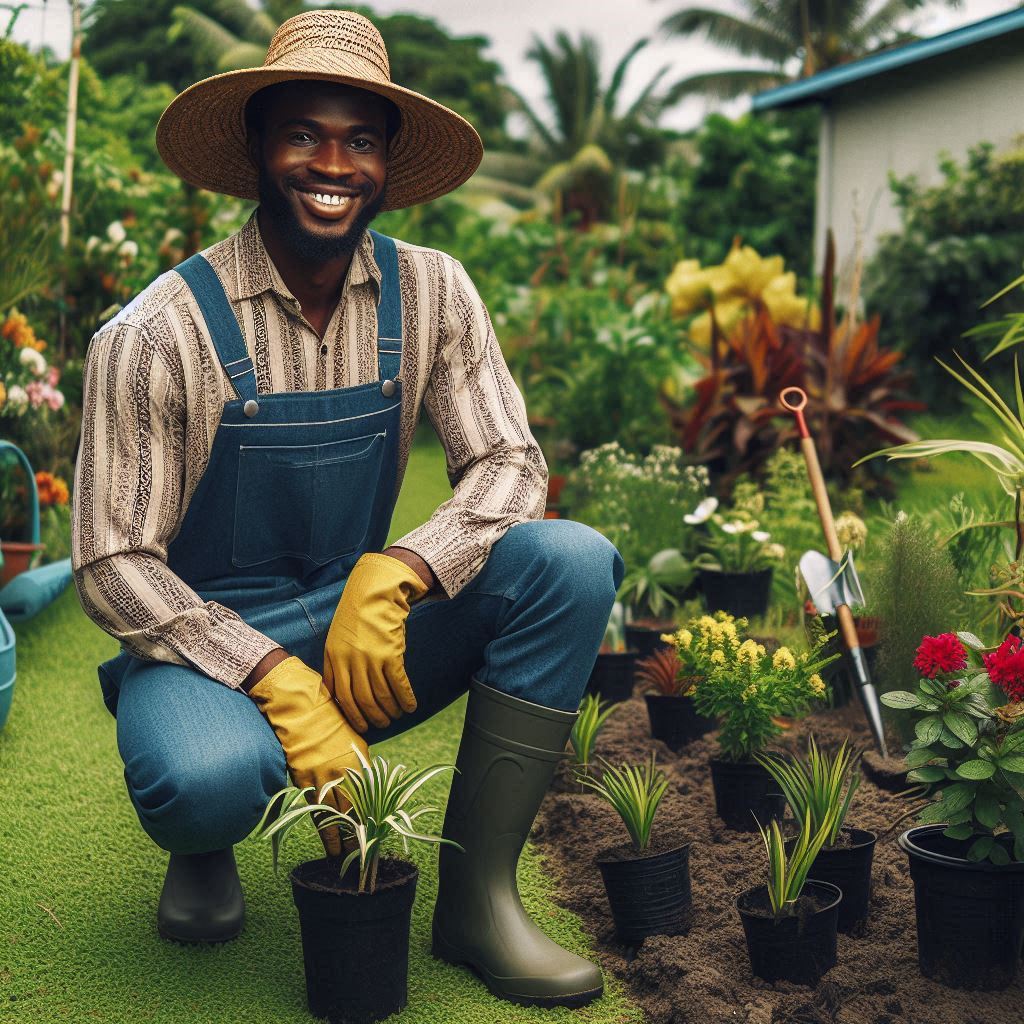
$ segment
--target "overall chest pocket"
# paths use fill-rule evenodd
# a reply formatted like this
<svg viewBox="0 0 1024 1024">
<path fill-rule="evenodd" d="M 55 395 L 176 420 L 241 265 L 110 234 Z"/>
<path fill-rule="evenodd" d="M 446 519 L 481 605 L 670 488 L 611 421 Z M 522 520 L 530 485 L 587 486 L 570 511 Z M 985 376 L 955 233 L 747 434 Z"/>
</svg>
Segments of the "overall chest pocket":
<svg viewBox="0 0 1024 1024">
<path fill-rule="evenodd" d="M 319 565 L 355 551 L 367 536 L 384 455 L 386 432 L 314 445 L 240 446 L 236 492 L 232 562 L 239 567 L 257 565 L 285 557 L 305 558 Z"/>
</svg>

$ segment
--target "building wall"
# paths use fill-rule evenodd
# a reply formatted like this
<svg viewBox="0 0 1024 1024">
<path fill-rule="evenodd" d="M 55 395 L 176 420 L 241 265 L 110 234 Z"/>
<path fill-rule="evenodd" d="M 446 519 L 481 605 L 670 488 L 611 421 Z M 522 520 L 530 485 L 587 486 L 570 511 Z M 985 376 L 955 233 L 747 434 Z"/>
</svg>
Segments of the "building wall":
<svg viewBox="0 0 1024 1024">
<path fill-rule="evenodd" d="M 837 260 L 843 278 L 849 279 L 859 233 L 865 258 L 875 250 L 879 235 L 901 227 L 888 184 L 890 171 L 901 177 L 914 173 L 925 183 L 936 183 L 941 177 L 937 164 L 944 151 L 961 161 L 970 147 L 984 140 L 1007 149 L 1024 131 L 1024 33 L 1016 33 L 849 86 L 833 95 L 823 109 L 816 217 L 816 268 L 820 270 L 826 228 L 831 226 L 835 235 Z"/>
</svg>

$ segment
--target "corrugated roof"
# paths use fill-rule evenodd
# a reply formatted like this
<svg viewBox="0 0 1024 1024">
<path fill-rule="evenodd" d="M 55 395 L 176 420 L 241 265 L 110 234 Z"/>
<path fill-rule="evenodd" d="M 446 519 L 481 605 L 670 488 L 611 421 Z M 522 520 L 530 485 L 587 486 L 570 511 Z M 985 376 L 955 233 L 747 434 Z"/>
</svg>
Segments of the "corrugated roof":
<svg viewBox="0 0 1024 1024">
<path fill-rule="evenodd" d="M 918 40 L 817 74 L 755 95 L 751 103 L 754 110 L 768 110 L 819 100 L 840 87 L 1004 35 L 1024 29 L 1024 8 L 1015 8 L 1005 13 L 987 18 L 930 38 Z"/>
</svg>

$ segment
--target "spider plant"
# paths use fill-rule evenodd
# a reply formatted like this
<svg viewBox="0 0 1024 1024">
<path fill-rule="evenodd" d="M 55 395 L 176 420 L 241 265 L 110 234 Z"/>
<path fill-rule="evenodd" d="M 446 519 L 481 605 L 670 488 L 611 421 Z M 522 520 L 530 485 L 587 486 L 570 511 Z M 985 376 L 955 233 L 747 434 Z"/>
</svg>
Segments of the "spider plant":
<svg viewBox="0 0 1024 1024">
<path fill-rule="evenodd" d="M 630 766 L 614 767 L 602 758 L 603 769 L 601 781 L 582 777 L 581 783 L 591 788 L 611 805 L 620 815 L 637 851 L 641 852 L 649 847 L 652 823 L 661 799 L 669 785 L 662 771 L 655 766 L 655 756 L 652 750 L 648 763 L 642 766 Z"/>
<path fill-rule="evenodd" d="M 253 835 L 271 842 L 275 875 L 283 838 L 299 821 L 309 816 L 319 831 L 338 826 L 344 838 L 354 839 L 357 845 L 344 858 L 339 869 L 339 878 L 343 877 L 354 859 L 359 861 L 359 892 L 374 893 L 380 854 L 398 837 L 407 853 L 410 840 L 463 847 L 451 840 L 419 831 L 415 821 L 439 808 L 421 805 L 413 799 L 419 788 L 445 770 L 454 769 L 454 765 L 436 765 L 414 771 L 401 764 L 392 765 L 378 754 L 370 761 L 352 744 L 360 762 L 360 769 L 348 768 L 343 776 L 324 784 L 317 794 L 316 787 L 285 787 L 271 798 Z M 349 805 L 346 812 L 324 802 L 331 790 L 340 806 Z M 310 802 L 312 794 L 316 794 L 316 803 Z"/>
<path fill-rule="evenodd" d="M 825 845 L 835 845 L 860 782 L 860 773 L 853 768 L 858 758 L 845 739 L 834 756 L 820 749 L 813 736 L 809 736 L 806 761 L 795 758 L 788 761 L 778 755 L 755 755 L 756 759 L 769 773 L 778 784 L 796 820 L 801 822 L 809 818 L 811 832 L 815 835 L 827 821 L 831 826 L 825 838 Z"/>
<path fill-rule="evenodd" d="M 786 842 L 777 820 L 772 819 L 767 829 L 757 823 L 767 854 L 769 873 L 767 887 L 773 914 L 776 920 L 793 912 L 796 902 L 802 893 L 809 872 L 818 853 L 832 831 L 840 808 L 836 804 L 816 831 L 812 825 L 810 810 L 806 810 L 801 822 L 801 831 L 787 857 Z"/>
<path fill-rule="evenodd" d="M 590 766 L 597 735 L 607 719 L 620 705 L 613 703 L 604 703 L 596 694 L 587 694 L 581 702 L 578 717 L 571 731 L 570 739 L 575 755 L 576 772 L 585 776 L 589 773 Z"/>
</svg>

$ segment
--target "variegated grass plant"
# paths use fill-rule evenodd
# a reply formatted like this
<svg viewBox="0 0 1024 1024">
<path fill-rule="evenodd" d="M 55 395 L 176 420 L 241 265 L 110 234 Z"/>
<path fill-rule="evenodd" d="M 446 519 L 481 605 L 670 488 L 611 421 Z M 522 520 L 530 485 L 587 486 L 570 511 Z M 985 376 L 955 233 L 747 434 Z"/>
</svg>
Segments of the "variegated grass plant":
<svg viewBox="0 0 1024 1024">
<path fill-rule="evenodd" d="M 776 920 L 793 913 L 814 861 L 828 837 L 836 827 L 840 809 L 838 804 L 833 806 L 817 829 L 812 826 L 810 809 L 806 810 L 802 819 L 800 832 L 787 856 L 786 840 L 776 819 L 772 819 L 767 829 L 757 823 L 766 851 L 768 862 L 768 893 L 771 907 Z"/>
<path fill-rule="evenodd" d="M 858 757 L 845 740 L 834 755 L 820 749 L 813 736 L 809 736 L 806 760 L 795 757 L 787 759 L 777 754 L 755 755 L 756 760 L 766 769 L 779 786 L 796 821 L 802 822 L 809 817 L 811 833 L 815 835 L 826 821 L 833 823 L 830 832 L 826 835 L 825 844 L 829 846 L 835 845 L 860 782 L 860 774 L 855 769 Z M 833 809 L 838 809 L 838 814 L 833 814 Z"/>
<path fill-rule="evenodd" d="M 355 840 L 357 845 L 342 859 L 338 877 L 343 877 L 354 860 L 359 860 L 358 892 L 375 892 L 380 855 L 399 838 L 407 854 L 410 840 L 437 844 L 446 843 L 462 850 L 461 846 L 451 840 L 421 832 L 416 823 L 422 816 L 440 810 L 436 807 L 420 805 L 414 798 L 422 786 L 444 771 L 455 768 L 447 763 L 413 771 L 402 764 L 392 765 L 379 754 L 370 761 L 353 745 L 360 762 L 360 769 L 348 768 L 343 776 L 324 784 L 317 794 L 316 787 L 285 787 L 271 798 L 253 835 L 271 842 L 275 875 L 278 869 L 280 850 L 284 837 L 300 821 L 308 817 L 319 831 L 338 826 L 343 839 Z M 348 811 L 341 811 L 324 800 L 333 789 L 340 805 L 349 804 Z M 307 796 L 316 793 L 316 803 L 307 802 Z"/>
<path fill-rule="evenodd" d="M 601 781 L 580 776 L 580 782 L 593 790 L 613 807 L 621 817 L 637 851 L 643 851 L 649 846 L 651 829 L 658 806 L 669 784 L 663 772 L 656 768 L 653 750 L 648 762 L 642 766 L 628 766 L 614 767 L 602 758 L 603 771 Z"/>
<path fill-rule="evenodd" d="M 575 771 L 585 777 L 589 772 L 597 735 L 610 715 L 618 708 L 619 704 L 602 702 L 596 694 L 586 694 L 579 707 L 579 714 L 570 734 L 570 740 L 575 756 Z"/>
</svg>

